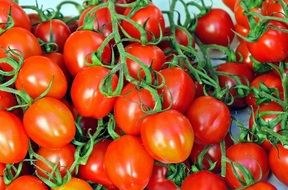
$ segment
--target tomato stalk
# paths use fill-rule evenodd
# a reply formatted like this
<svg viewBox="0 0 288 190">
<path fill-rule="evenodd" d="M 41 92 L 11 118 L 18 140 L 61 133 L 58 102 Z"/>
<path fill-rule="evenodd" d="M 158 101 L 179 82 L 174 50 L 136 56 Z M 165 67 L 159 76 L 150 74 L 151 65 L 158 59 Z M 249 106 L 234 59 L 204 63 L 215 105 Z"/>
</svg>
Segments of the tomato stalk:
<svg viewBox="0 0 288 190">
<path fill-rule="evenodd" d="M 4 181 L 5 185 L 9 185 L 12 181 L 19 177 L 19 176 L 21 173 L 23 166 L 23 162 L 20 162 L 17 166 L 17 167 L 13 164 L 6 164 L 6 166 L 4 172 Z"/>
<path fill-rule="evenodd" d="M 9 12 L 7 18 L 7 22 L 5 24 L 6 24 L 5 28 L 3 29 L 4 28 L 0 28 L 0 35 L 11 28 L 14 27 L 15 24 L 13 18 L 11 14 L 12 14 L 12 7 L 10 7 Z M 0 24 L 4 24 L 5 23 L 1 23 Z"/>
</svg>

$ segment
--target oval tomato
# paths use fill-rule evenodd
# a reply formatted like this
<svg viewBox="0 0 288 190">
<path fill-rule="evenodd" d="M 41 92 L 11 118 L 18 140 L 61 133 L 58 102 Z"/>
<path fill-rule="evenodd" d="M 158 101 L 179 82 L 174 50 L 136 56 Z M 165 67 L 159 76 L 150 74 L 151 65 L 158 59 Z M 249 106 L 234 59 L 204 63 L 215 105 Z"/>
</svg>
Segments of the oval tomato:
<svg viewBox="0 0 288 190">
<path fill-rule="evenodd" d="M 93 188 L 85 181 L 81 179 L 73 177 L 69 182 L 59 187 L 51 189 L 52 190 L 93 190 Z"/>
<path fill-rule="evenodd" d="M 48 189 L 42 181 L 36 177 L 28 175 L 24 175 L 14 180 L 6 189 L 7 190 L 41 190 L 48 190 Z"/>
<path fill-rule="evenodd" d="M 276 187 L 275 187 L 271 184 L 268 182 L 259 182 L 257 183 L 252 185 L 244 189 L 247 190 L 277 190 Z"/>
</svg>

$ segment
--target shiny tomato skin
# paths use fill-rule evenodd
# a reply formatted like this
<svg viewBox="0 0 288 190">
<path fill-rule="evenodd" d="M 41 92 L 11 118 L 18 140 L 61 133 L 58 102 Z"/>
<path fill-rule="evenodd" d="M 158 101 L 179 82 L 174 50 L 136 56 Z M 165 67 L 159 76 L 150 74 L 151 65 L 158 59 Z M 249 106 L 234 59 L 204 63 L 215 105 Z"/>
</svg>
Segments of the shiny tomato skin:
<svg viewBox="0 0 288 190">
<path fill-rule="evenodd" d="M 131 19 L 142 26 L 145 24 L 145 29 L 147 33 L 147 37 L 149 41 L 150 40 L 154 38 L 159 38 L 162 31 L 163 33 L 165 29 L 165 24 L 163 15 L 160 9 L 157 7 L 152 3 L 150 3 L 150 4 L 136 11 L 131 17 Z M 132 25 L 126 21 L 122 21 L 121 25 L 126 32 L 132 37 L 138 39 L 140 39 L 141 35 L 139 31 Z M 129 15 L 130 11 L 131 11 L 130 8 L 127 8 L 124 13 L 125 16 Z"/>
<path fill-rule="evenodd" d="M 114 110 L 116 125 L 121 129 L 127 134 L 135 135 L 139 135 L 140 134 L 141 122 L 144 118 L 146 114 L 142 109 L 141 105 L 152 109 L 154 106 L 155 102 L 153 98 L 151 93 L 148 90 L 144 89 L 137 89 L 137 87 L 130 83 L 128 83 L 123 89 L 121 94 L 117 99 L 115 103 Z"/>
<path fill-rule="evenodd" d="M 23 123 L 24 123 L 24 127 L 28 136 L 41 147 L 50 148 L 59 148 L 64 146 L 68 144 L 73 140 L 76 130 L 72 113 L 66 105 L 60 101 L 54 98 L 48 97 L 40 99 L 33 103 L 27 110 L 24 114 Z"/>
<path fill-rule="evenodd" d="M 36 28 L 35 29 L 34 33 L 37 38 L 39 38 L 45 42 L 52 42 L 56 43 L 58 47 L 58 51 L 62 52 L 66 40 L 72 32 L 70 30 L 66 23 L 58 19 L 52 19 L 52 20 L 38 24 Z"/>
<path fill-rule="evenodd" d="M 253 60 L 252 62 L 250 55 L 251 57 L 251 52 L 250 54 L 249 50 L 247 46 L 247 43 L 244 41 L 240 41 L 240 42 L 235 51 L 237 55 L 237 61 L 238 61 L 246 65 L 252 70 L 253 70 Z"/>
<path fill-rule="evenodd" d="M 63 53 L 65 64 L 67 68 L 73 76 L 74 76 L 88 64 L 91 63 L 91 59 L 92 53 L 96 52 L 105 39 L 105 38 L 102 34 L 95 32 L 86 30 L 84 31 L 77 31 L 71 34 L 66 41 L 64 48 Z M 111 55 L 111 49 L 108 45 L 104 49 L 102 56 L 99 59 L 103 61 L 104 64 L 110 63 Z"/>
<path fill-rule="evenodd" d="M 103 78 L 108 75 L 110 70 L 105 68 L 101 66 L 92 67 L 86 68 L 79 72 L 74 79 L 71 89 L 71 97 L 74 105 L 76 109 L 81 116 L 88 117 L 92 117 L 98 119 L 102 118 L 108 115 L 111 110 L 113 109 L 114 105 L 116 99 L 114 98 L 107 97 L 101 93 L 99 87 L 100 87 L 100 83 Z M 112 79 L 112 86 L 114 90 L 118 82 L 118 78 L 115 74 Z"/>
<path fill-rule="evenodd" d="M 65 96 L 67 89 L 67 81 L 65 76 L 63 72 L 59 66 L 48 58 L 43 56 L 31 56 L 25 60 L 18 74 L 16 82 L 16 89 L 24 91 L 33 98 L 39 97 L 44 91 L 48 89 L 50 83 L 53 82 L 50 89 L 46 96 L 53 97 L 59 99 L 63 98 Z"/>
<path fill-rule="evenodd" d="M 85 181 L 79 178 L 72 177 L 72 179 L 67 183 L 59 187 L 51 189 L 52 190 L 93 190 L 93 188 Z"/>
<path fill-rule="evenodd" d="M 36 177 L 29 175 L 26 175 L 19 177 L 14 180 L 6 189 L 7 190 L 41 190 L 48 190 L 48 189 L 44 183 L 39 179 Z"/>
<path fill-rule="evenodd" d="M 269 173 L 270 167 L 269 169 L 268 157 L 266 151 L 260 146 L 254 143 L 241 143 L 239 144 L 235 144 L 228 148 L 227 153 L 226 155 L 228 159 L 232 161 L 242 165 L 248 169 L 256 180 L 266 180 Z M 242 186 L 240 182 L 238 180 L 233 172 L 232 166 L 228 162 L 226 169 L 226 178 L 225 178 L 230 187 L 234 188 L 238 188 Z M 236 169 L 239 175 L 242 176 L 241 172 L 237 169 Z"/>
<path fill-rule="evenodd" d="M 237 33 L 245 37 L 247 37 L 249 33 L 250 30 L 247 28 L 245 28 L 245 27 L 238 24 L 237 24 L 233 27 L 235 27 L 236 34 Z M 238 37 L 238 39 L 240 42 L 245 40 L 241 39 L 243 38 Z"/>
<path fill-rule="evenodd" d="M 222 0 L 225 5 L 231 9 L 229 10 L 234 10 L 235 5 L 237 0 Z"/>
<path fill-rule="evenodd" d="M 145 188 L 148 190 L 180 190 L 175 183 L 170 180 L 164 179 L 165 180 L 156 181 L 152 183 L 148 184 L 150 185 Z"/>
<path fill-rule="evenodd" d="M 257 183 L 250 186 L 244 189 L 247 190 L 277 190 L 275 186 L 274 186 L 268 182 L 257 182 Z"/>
<path fill-rule="evenodd" d="M 137 137 L 129 135 L 124 135 L 110 143 L 107 149 L 104 159 L 104 164 L 106 168 L 107 173 L 109 177 L 115 186 L 120 190 L 124 190 L 128 189 L 131 190 L 135 190 L 144 189 L 148 183 L 153 169 L 154 160 L 147 152 L 142 144 L 141 140 Z"/>
<path fill-rule="evenodd" d="M 142 121 L 141 128 L 141 138 L 146 149 L 153 158 L 163 163 L 179 163 L 185 161 L 189 156 L 191 152 L 193 146 L 194 140 L 194 133 L 189 121 L 186 117 L 179 112 L 175 110 L 168 110 L 166 111 L 148 116 Z"/>
<path fill-rule="evenodd" d="M 202 17 L 201 16 L 198 20 L 198 24 L 195 31 L 196 36 L 200 39 L 202 43 L 207 44 L 216 44 L 224 46 L 226 46 L 231 43 L 234 37 L 234 32 L 233 34 L 234 26 L 232 20 L 227 12 L 224 10 L 216 8 L 212 8 L 207 14 Z"/>
<path fill-rule="evenodd" d="M 113 183 L 112 183 L 107 174 L 104 164 L 104 157 L 107 149 L 109 145 L 112 141 L 106 139 L 101 141 L 94 145 L 93 150 L 86 164 L 79 167 L 79 176 L 81 179 L 88 180 L 94 183 L 100 184 L 110 189 L 114 187 Z"/>
<path fill-rule="evenodd" d="M 227 134 L 231 124 L 231 115 L 229 110 L 227 106 L 222 102 L 212 97 L 208 96 L 201 96 L 195 100 L 191 105 L 187 113 L 187 116 L 194 130 L 196 141 L 203 144 L 215 144 L 221 142 Z"/>
<path fill-rule="evenodd" d="M 262 4 L 262 9 L 263 15 L 270 16 L 274 16 L 282 18 L 285 18 L 285 11 L 284 11 L 282 6 L 279 0 L 265 0 Z M 287 4 L 288 4 L 288 1 L 286 0 L 282 1 Z"/>
<path fill-rule="evenodd" d="M 16 105 L 17 103 L 15 96 L 10 93 L 2 91 L 0 91 L 0 110 L 4 110 L 11 107 Z"/>
<path fill-rule="evenodd" d="M 195 173 L 191 174 L 187 177 L 185 179 L 182 184 L 181 190 L 208 190 L 206 189 L 213 190 L 228 190 L 228 188 L 226 185 L 224 180 L 219 176 L 209 171 L 205 170 Z"/>
<path fill-rule="evenodd" d="M 1 111 L 0 112 L 0 125 L 1 137 L 5 139 L 5 140 L 1 142 L 0 147 L 0 162 L 3 163 L 16 163 L 22 161 L 25 157 L 27 153 L 28 149 L 28 138 L 24 130 L 23 124 L 22 123 L 20 119 L 13 114 L 3 110 Z"/>
<path fill-rule="evenodd" d="M 171 108 L 176 110 L 182 113 L 185 113 L 195 98 L 196 90 L 195 84 L 193 80 L 184 70 L 179 67 L 170 67 L 172 68 L 167 68 L 160 71 L 165 80 L 165 85 L 164 87 L 160 89 L 160 93 L 163 97 L 163 108 L 168 108 L 171 104 L 172 106 Z"/>
</svg>

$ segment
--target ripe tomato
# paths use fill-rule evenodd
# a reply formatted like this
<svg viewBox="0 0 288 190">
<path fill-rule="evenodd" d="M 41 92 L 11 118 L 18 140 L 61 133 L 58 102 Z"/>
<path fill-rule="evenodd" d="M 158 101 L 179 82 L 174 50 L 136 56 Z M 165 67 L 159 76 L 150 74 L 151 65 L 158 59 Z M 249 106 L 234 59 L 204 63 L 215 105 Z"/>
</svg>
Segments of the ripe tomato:
<svg viewBox="0 0 288 190">
<path fill-rule="evenodd" d="M 47 96 L 52 97 L 59 99 L 63 98 L 66 93 L 67 89 L 67 82 L 64 74 L 59 66 L 48 58 L 43 56 L 31 56 L 25 60 L 18 74 L 16 82 L 16 87 L 18 90 L 22 90 L 28 93 L 32 98 L 36 98 L 40 96 L 44 91 L 48 89 L 50 83 L 53 82 Z"/>
<path fill-rule="evenodd" d="M 237 57 L 237 61 L 240 61 L 241 59 L 241 63 L 245 64 L 246 65 L 252 70 L 253 70 L 253 61 L 251 59 L 251 52 L 250 54 L 249 50 L 247 46 L 247 43 L 244 41 L 240 41 L 240 42 L 235 51 L 236 51 Z"/>
<path fill-rule="evenodd" d="M 191 105 L 187 113 L 187 116 L 194 130 L 197 142 L 204 144 L 215 144 L 221 142 L 227 134 L 231 124 L 231 115 L 229 110 L 227 106 L 222 102 L 212 97 L 208 96 L 203 96 L 196 99 Z"/>
<path fill-rule="evenodd" d="M 36 177 L 29 175 L 24 175 L 14 180 L 6 189 L 7 190 L 41 190 L 48 190 L 48 189 L 44 183 L 39 179 Z"/>
<path fill-rule="evenodd" d="M 73 177 L 69 182 L 59 187 L 51 189 L 52 190 L 93 190 L 93 188 L 85 181 L 79 178 L 77 178 Z"/>
<path fill-rule="evenodd" d="M 101 93 L 99 89 L 101 80 L 107 75 L 109 74 L 109 70 L 103 67 L 99 66 L 92 67 L 86 68 L 79 72 L 76 76 L 72 84 L 71 91 L 71 97 L 74 105 L 76 109 L 81 116 L 92 117 L 98 119 L 105 117 L 112 110 L 114 106 L 115 98 L 106 97 Z M 112 88 L 115 89 L 118 81 L 118 77 L 114 74 L 112 81 Z"/>
<path fill-rule="evenodd" d="M 255 180 L 259 180 L 261 181 L 266 179 L 269 173 L 269 168 L 268 157 L 264 149 L 260 146 L 254 143 L 239 143 L 241 144 L 236 144 L 231 146 L 227 151 L 227 158 L 232 161 L 242 165 L 243 166 L 252 174 Z M 233 172 L 232 166 L 229 162 L 227 165 L 226 172 L 226 180 L 231 188 L 238 188 L 242 186 L 241 184 Z M 243 174 L 240 172 L 238 168 L 235 168 L 239 175 L 243 178 Z"/>
<path fill-rule="evenodd" d="M 248 36 L 249 32 L 249 29 L 246 28 L 238 24 L 236 24 L 235 27 L 235 31 L 239 34 L 245 37 Z M 243 40 L 243 39 L 238 37 L 238 38 L 240 42 L 245 40 Z"/>
<path fill-rule="evenodd" d="M 115 103 L 114 110 L 115 119 L 117 126 L 121 129 L 127 134 L 135 135 L 139 135 L 140 134 L 140 130 L 141 122 L 147 114 L 143 111 L 143 108 L 148 108 L 152 109 L 153 108 L 155 103 L 151 93 L 148 90 L 144 89 L 139 89 L 135 86 L 130 83 L 126 85 L 122 91 L 122 93 L 117 99 Z"/>
<path fill-rule="evenodd" d="M 4 178 L 3 175 L 4 177 L 5 164 L 0 163 L 0 190 L 5 190 L 6 188 L 6 186 L 4 182 Z"/>
<path fill-rule="evenodd" d="M 102 34 L 91 31 L 86 30 L 84 31 L 77 31 L 71 34 L 66 41 L 64 48 L 63 53 L 65 64 L 68 69 L 73 76 L 74 76 L 82 69 L 88 64 L 92 62 L 91 61 L 92 54 L 96 52 L 99 47 L 103 42 L 105 38 Z M 106 46 L 100 59 L 105 63 L 110 63 L 111 55 L 111 50 L 109 46 Z"/>
<path fill-rule="evenodd" d="M 31 32 L 34 34 L 36 26 L 41 22 L 41 21 L 40 17 L 38 13 L 29 13 L 28 16 L 30 20 L 32 28 L 31 27 Z"/>
<path fill-rule="evenodd" d="M 0 110 L 4 110 L 11 107 L 16 105 L 17 103 L 16 99 L 14 95 L 10 93 L 2 91 L 0 91 Z"/>
<path fill-rule="evenodd" d="M 112 141 L 106 139 L 101 141 L 94 145 L 93 150 L 86 164 L 79 167 L 79 176 L 81 179 L 88 180 L 94 183 L 100 184 L 110 189 L 115 187 L 107 175 L 106 170 L 104 166 L 104 157 L 107 149 L 109 145 Z"/>
<path fill-rule="evenodd" d="M 275 187 L 271 184 L 268 182 L 259 182 L 257 183 L 252 185 L 244 189 L 247 190 L 277 190 L 276 187 Z"/>
<path fill-rule="evenodd" d="M 136 11 L 131 17 L 132 20 L 140 25 L 144 27 L 145 24 L 145 31 L 147 32 L 147 36 L 148 40 L 150 40 L 154 38 L 159 38 L 162 30 L 163 33 L 165 29 L 165 24 L 163 15 L 160 9 L 157 7 L 152 3 L 150 3 L 150 4 Z M 132 37 L 138 39 L 140 39 L 141 35 L 139 31 L 132 25 L 128 22 L 126 21 L 122 21 L 121 25 L 126 32 Z M 127 8 L 124 13 L 124 15 L 128 16 L 131 10 L 130 8 Z"/>
<path fill-rule="evenodd" d="M 234 26 L 232 21 L 231 18 L 227 12 L 221 9 L 213 8 L 209 11 L 209 12 L 198 20 L 198 24 L 196 27 L 195 33 L 202 43 L 207 44 L 216 44 L 226 46 L 230 43 L 231 43 L 234 37 Z"/>
<path fill-rule="evenodd" d="M 205 170 L 195 173 L 191 174 L 183 181 L 182 185 L 181 190 L 208 190 L 206 189 L 213 190 L 228 190 L 224 180 L 220 177 L 215 174 Z"/>
<path fill-rule="evenodd" d="M 263 15 L 270 16 L 274 16 L 282 18 L 286 17 L 285 16 L 285 11 L 284 11 L 282 6 L 279 0 L 265 0 L 262 4 L 262 9 Z M 288 0 L 284 0 L 283 2 L 287 4 L 288 4 Z"/>
<path fill-rule="evenodd" d="M 0 142 L 0 162 L 3 163 L 16 163 L 22 161 L 25 157 L 28 150 L 28 138 L 24 130 L 21 120 L 13 114 L 6 111 L 0 110 L 0 126 L 1 136 L 4 140 Z"/>
<path fill-rule="evenodd" d="M 222 0 L 224 4 L 228 7 L 233 11 L 237 0 Z"/>
<path fill-rule="evenodd" d="M 144 146 L 149 153 L 154 159 L 164 163 L 179 163 L 185 161 L 189 156 L 191 152 L 193 146 L 194 140 L 194 133 L 189 121 L 186 117 L 179 112 L 175 110 L 166 111 L 148 116 L 144 119 L 141 125 L 141 136 Z"/>
<path fill-rule="evenodd" d="M 242 26 L 247 29 L 250 30 L 249 22 L 248 19 L 247 15 L 244 14 L 244 10 L 242 6 L 241 7 L 240 2 L 242 1 L 238 0 L 235 5 L 234 9 L 235 19 L 237 24 Z M 261 8 L 256 8 L 256 7 L 251 9 L 248 11 L 253 12 L 260 13 L 261 15 Z M 255 18 L 257 22 L 257 20 L 259 19 Z"/>
<path fill-rule="evenodd" d="M 112 182 L 116 186 L 121 190 L 129 189 L 130 190 L 135 190 L 144 189 L 148 183 L 152 172 L 154 160 L 146 151 L 139 138 L 135 137 L 136 136 L 125 135 L 111 142 L 107 149 L 104 160 L 104 164 L 106 168 L 107 173 Z"/>
<path fill-rule="evenodd" d="M 27 110 L 24 114 L 23 123 L 24 123 L 24 127 L 29 137 L 41 147 L 50 148 L 59 148 L 65 146 L 73 140 L 76 130 L 72 113 L 66 105 L 60 101 L 54 98 L 49 97 L 45 97 L 33 103 Z"/>
<path fill-rule="evenodd" d="M 148 182 L 150 183 L 149 186 L 146 187 L 147 190 L 180 190 L 175 184 L 175 183 L 170 180 L 166 179 L 158 181 L 154 181 L 153 183 Z"/>
<path fill-rule="evenodd" d="M 66 40 L 72 32 L 70 30 L 66 23 L 58 19 L 52 19 L 52 20 L 38 24 L 36 28 L 35 29 L 34 33 L 37 38 L 39 38 L 45 42 L 52 42 L 56 43 L 58 47 L 58 51 L 62 52 Z"/>
<path fill-rule="evenodd" d="M 172 106 L 171 108 L 183 113 L 187 113 L 186 112 L 193 101 L 195 97 L 196 89 L 193 79 L 182 69 L 178 67 L 173 67 L 171 68 L 167 68 L 163 70 L 160 71 L 165 80 L 165 85 L 164 87 L 160 89 L 160 95 L 162 95 L 163 99 L 163 108 L 168 108 L 171 104 Z"/>
<path fill-rule="evenodd" d="M 126 52 L 134 56 L 144 63 L 147 67 L 150 67 L 155 70 L 158 71 L 160 70 L 165 62 L 165 55 L 163 51 L 158 47 L 153 45 L 142 45 L 138 43 L 133 43 L 125 47 Z M 128 69 L 130 75 L 135 79 L 144 78 L 145 75 L 142 68 L 140 64 L 130 59 L 127 59 L 126 62 Z"/>
</svg>

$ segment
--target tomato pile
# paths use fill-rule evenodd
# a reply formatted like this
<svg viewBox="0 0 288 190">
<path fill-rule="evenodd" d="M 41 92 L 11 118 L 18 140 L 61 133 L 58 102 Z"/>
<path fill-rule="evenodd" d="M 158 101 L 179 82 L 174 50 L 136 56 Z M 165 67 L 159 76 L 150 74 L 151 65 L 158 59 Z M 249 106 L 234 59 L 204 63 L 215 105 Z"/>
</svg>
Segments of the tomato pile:
<svg viewBox="0 0 288 190">
<path fill-rule="evenodd" d="M 162 11 L 151 0 L 87 0 L 81 5 L 72 1 L 64 1 L 55 8 L 44 9 L 37 5 L 21 6 L 11 0 L 0 0 L 0 186 L 0 190 L 90 190 L 94 189 L 125 190 L 201 190 L 212 189 L 216 190 L 235 189 L 257 190 L 261 189 L 272 190 L 277 189 L 267 181 L 272 172 L 284 186 L 288 186 L 288 13 L 287 0 L 222 0 L 235 13 L 236 25 L 225 10 L 214 8 L 203 1 L 189 1 L 171 0 L 170 9 Z M 249 127 L 233 116 L 233 112 L 248 108 L 251 112 Z M 61 9 L 68 4 L 75 6 L 79 14 L 74 17 L 62 15 Z M 231 123 L 237 124 L 241 136 L 231 135 Z M 239 45 L 234 50 L 230 44 L 237 38 Z M 179 13 L 176 8 L 182 4 L 184 13 Z M 34 10 L 29 15 L 26 10 Z"/>
</svg>

